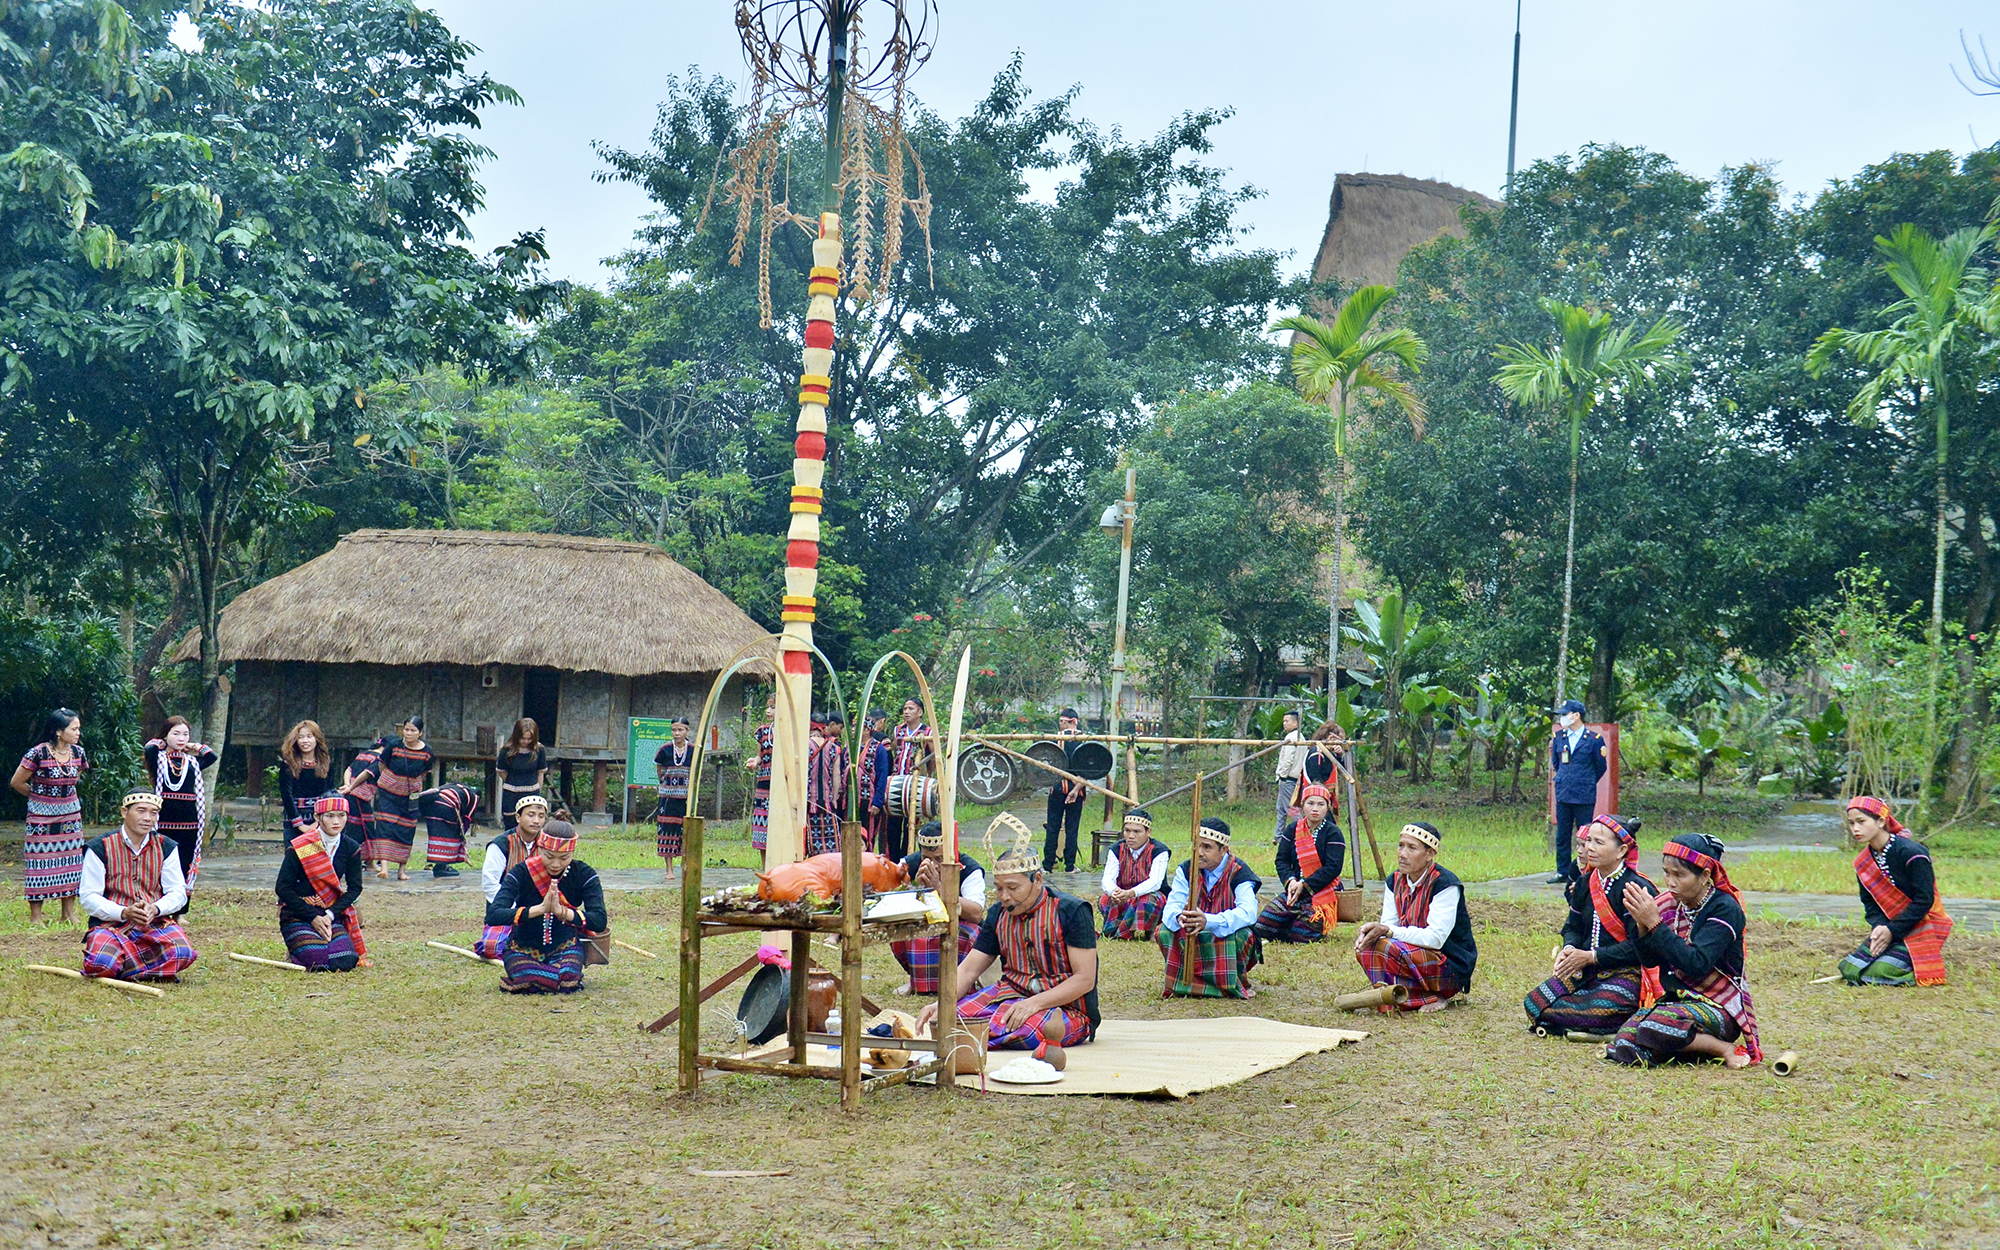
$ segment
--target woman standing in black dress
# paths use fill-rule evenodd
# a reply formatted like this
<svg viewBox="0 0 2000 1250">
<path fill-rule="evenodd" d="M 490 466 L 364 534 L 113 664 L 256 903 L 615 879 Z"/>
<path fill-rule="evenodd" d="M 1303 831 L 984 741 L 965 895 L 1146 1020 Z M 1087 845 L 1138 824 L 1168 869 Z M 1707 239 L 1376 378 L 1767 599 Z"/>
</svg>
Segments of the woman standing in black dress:
<svg viewBox="0 0 2000 1250">
<path fill-rule="evenodd" d="M 515 806 L 526 795 L 540 793 L 547 767 L 546 753 L 540 742 L 537 721 L 523 716 L 517 721 L 509 738 L 499 751 L 496 763 L 501 776 L 500 806 L 504 828 L 510 832 L 516 827 Z"/>
<path fill-rule="evenodd" d="M 332 762 L 329 747 L 316 721 L 302 720 L 289 731 L 280 745 L 278 774 L 285 838 L 289 840 L 316 828 L 314 806 L 317 799 L 336 790 L 336 785 L 329 777 Z"/>
<path fill-rule="evenodd" d="M 436 758 L 424 740 L 422 715 L 411 715 L 400 725 L 401 741 L 382 740 L 376 749 L 379 759 L 372 833 L 377 845 L 390 854 L 377 864 L 377 877 L 387 878 L 387 862 L 396 862 L 398 881 L 409 880 L 405 868 L 413 846 L 419 810 L 418 798 Z"/>
<path fill-rule="evenodd" d="M 168 718 L 161 738 L 148 741 L 144 747 L 146 770 L 162 803 L 156 831 L 175 842 L 187 890 L 191 893 L 198 875 L 206 820 L 205 771 L 217 762 L 217 753 L 205 745 L 192 742 L 189 721 L 177 715 Z"/>
</svg>

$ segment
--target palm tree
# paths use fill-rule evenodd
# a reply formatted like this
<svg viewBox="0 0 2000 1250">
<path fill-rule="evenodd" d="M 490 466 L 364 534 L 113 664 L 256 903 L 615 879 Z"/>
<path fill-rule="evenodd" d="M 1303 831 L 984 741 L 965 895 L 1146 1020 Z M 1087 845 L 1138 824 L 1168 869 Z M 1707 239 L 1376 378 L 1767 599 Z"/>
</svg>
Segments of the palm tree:
<svg viewBox="0 0 2000 1250">
<path fill-rule="evenodd" d="M 1937 695 L 1941 652 L 1945 562 L 1949 420 L 1946 354 L 1962 333 L 2000 333 L 2000 305 L 1988 298 L 1986 273 L 1972 266 L 1977 254 L 2000 232 L 2000 222 L 1961 229 L 1939 242 L 1914 224 L 1903 223 L 1889 236 L 1875 239 L 1885 271 L 1904 296 L 1882 311 L 1893 322 L 1885 329 L 1867 332 L 1834 327 L 1821 336 L 1807 356 L 1807 369 L 1815 378 L 1825 373 L 1837 353 L 1847 352 L 1877 372 L 1862 385 L 1847 409 L 1850 419 L 1868 425 L 1875 421 L 1885 393 L 1910 394 L 1920 415 L 1927 392 L 1935 417 L 1935 482 L 1936 508 L 1924 786 L 1928 792 L 1937 748 Z"/>
<path fill-rule="evenodd" d="M 1572 613 L 1576 515 L 1581 438 L 1584 425 L 1605 396 L 1616 389 L 1627 395 L 1682 374 L 1684 366 L 1670 350 L 1682 327 L 1672 319 L 1664 316 L 1641 334 L 1635 322 L 1613 329 L 1610 315 L 1544 297 L 1541 305 L 1556 322 L 1558 333 L 1554 346 L 1504 345 L 1497 353 L 1504 363 L 1494 379 L 1504 393 L 1517 403 L 1567 416 L 1570 434 L 1570 486 L 1563 603 L 1555 693 L 1556 702 L 1564 700 Z"/>
<path fill-rule="evenodd" d="M 1294 331 L 1291 362 L 1298 389 L 1309 402 L 1325 402 L 1333 415 L 1335 545 L 1329 613 L 1329 693 L 1337 687 L 1345 526 L 1344 494 L 1346 438 L 1351 399 L 1356 392 L 1370 392 L 1390 402 L 1403 413 L 1420 439 L 1425 429 L 1425 407 L 1408 382 L 1388 371 L 1396 361 L 1414 377 L 1427 357 L 1428 348 L 1417 334 L 1405 328 L 1375 329 L 1372 322 L 1396 293 L 1393 285 L 1375 284 L 1359 288 L 1343 303 L 1331 324 L 1306 313 L 1282 318 L 1273 329 Z"/>
</svg>

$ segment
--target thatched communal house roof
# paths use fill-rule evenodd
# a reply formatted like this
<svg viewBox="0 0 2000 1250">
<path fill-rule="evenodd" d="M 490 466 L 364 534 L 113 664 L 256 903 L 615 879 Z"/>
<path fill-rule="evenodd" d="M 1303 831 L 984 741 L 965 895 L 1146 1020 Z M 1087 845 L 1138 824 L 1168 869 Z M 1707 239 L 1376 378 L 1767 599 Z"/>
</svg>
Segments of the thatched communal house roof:
<svg viewBox="0 0 2000 1250">
<path fill-rule="evenodd" d="M 426 665 L 522 665 L 627 676 L 719 672 L 741 648 L 769 635 L 730 599 L 664 553 L 646 544 L 538 533 L 363 529 L 341 537 L 333 550 L 243 593 L 223 611 L 220 626 L 221 659 L 331 664 Z M 189 634 L 176 651 L 176 661 L 199 657 L 199 632 Z"/>
<path fill-rule="evenodd" d="M 1497 209 L 1498 203 L 1479 193 L 1440 182 L 1416 179 L 1399 175 L 1338 173 L 1331 196 L 1328 221 L 1314 262 L 1313 277 L 1315 282 L 1336 281 L 1348 289 L 1369 284 L 1394 284 L 1400 260 L 1411 250 L 1444 234 L 1465 235 L 1458 211 L 1467 203 Z"/>
</svg>

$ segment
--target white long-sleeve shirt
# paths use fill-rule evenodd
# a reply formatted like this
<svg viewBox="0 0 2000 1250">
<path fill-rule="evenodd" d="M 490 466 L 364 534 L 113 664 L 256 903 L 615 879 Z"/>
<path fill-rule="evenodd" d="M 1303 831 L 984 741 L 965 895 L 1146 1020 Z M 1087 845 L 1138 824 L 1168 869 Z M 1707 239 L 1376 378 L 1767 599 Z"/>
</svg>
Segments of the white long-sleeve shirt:
<svg viewBox="0 0 2000 1250">
<path fill-rule="evenodd" d="M 1156 853 L 1151 863 L 1148 878 L 1132 888 L 1135 896 L 1143 897 L 1159 891 L 1164 887 L 1167 873 L 1171 866 L 1171 856 L 1167 852 Z M 1101 883 L 1102 892 L 1108 894 L 1120 887 L 1118 881 L 1120 860 L 1115 851 L 1106 862 Z"/>
<path fill-rule="evenodd" d="M 1294 780 L 1301 774 L 1308 750 L 1300 730 L 1293 730 L 1286 734 L 1284 740 L 1288 745 L 1279 748 L 1275 768 L 1275 778 L 1280 781 Z"/>
<path fill-rule="evenodd" d="M 1256 887 L 1245 881 L 1234 890 L 1235 906 L 1222 913 L 1206 913 L 1205 931 L 1213 937 L 1226 937 L 1254 923 L 1258 914 Z M 1190 895 L 1187 874 L 1176 868 L 1162 917 L 1162 924 L 1177 930 L 1179 915 L 1186 909 Z M 1204 885 L 1211 888 L 1219 879 L 1224 865 L 1203 872 Z"/>
<path fill-rule="evenodd" d="M 507 869 L 508 853 L 504 843 L 495 843 L 488 846 L 481 868 L 481 882 L 486 901 L 490 904 L 497 895 Z"/>
<path fill-rule="evenodd" d="M 1431 895 L 1425 924 L 1418 926 L 1399 925 L 1394 889 L 1385 889 L 1381 922 L 1390 928 L 1392 939 L 1429 950 L 1441 950 L 1455 925 L 1460 901 L 1460 890 L 1456 887 L 1447 887 Z"/>
<path fill-rule="evenodd" d="M 115 923 L 123 923 L 123 907 L 105 897 L 106 865 L 94 850 L 86 849 L 82 866 L 79 894 L 83 908 L 90 917 Z M 154 903 L 162 917 L 180 911 L 187 903 L 185 881 L 177 853 L 162 855 L 161 878 L 161 895 Z M 146 844 L 143 840 L 135 850 L 143 850 Z M 113 836 L 123 836 L 122 830 Z"/>
</svg>

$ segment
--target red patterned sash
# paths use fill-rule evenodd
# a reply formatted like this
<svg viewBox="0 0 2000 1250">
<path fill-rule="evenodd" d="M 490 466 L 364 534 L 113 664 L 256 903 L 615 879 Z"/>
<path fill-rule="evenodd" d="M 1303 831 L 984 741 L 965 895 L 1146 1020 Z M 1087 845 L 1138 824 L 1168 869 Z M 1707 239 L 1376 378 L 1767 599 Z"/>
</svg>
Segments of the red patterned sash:
<svg viewBox="0 0 2000 1250">
<path fill-rule="evenodd" d="M 1294 826 L 1294 849 L 1298 862 L 1302 881 L 1321 870 L 1322 862 L 1316 846 L 1317 827 L 1309 829 L 1306 821 L 1302 816 Z M 1336 877 L 1330 884 L 1313 895 L 1313 914 L 1329 934 L 1338 921 L 1337 896 L 1341 881 Z"/>
<path fill-rule="evenodd" d="M 527 867 L 531 880 L 540 894 L 546 898 L 554 879 L 547 869 L 539 852 L 528 855 L 522 862 Z"/>
<path fill-rule="evenodd" d="M 331 857 L 320 838 L 314 833 L 292 839 L 290 844 L 296 853 L 321 906 L 330 909 L 344 894 L 344 883 L 335 870 Z M 365 958 L 367 953 L 357 908 L 347 907 L 341 914 L 356 954 Z"/>
<path fill-rule="evenodd" d="M 1045 889 L 1041 901 L 1025 917 L 1018 917 L 1002 908 L 997 935 L 1002 953 L 1003 979 L 1024 997 L 1034 997 L 1067 979 L 1072 973 L 1062 932 L 1055 894 Z"/>
<path fill-rule="evenodd" d="M 1941 892 L 1937 892 L 1928 914 L 1904 938 L 1918 984 L 1926 986 L 1946 984 L 1946 972 L 1942 957 L 1942 945 L 1951 932 L 1953 922 L 1943 907 Z M 1911 901 L 1894 883 L 1865 847 L 1853 863 L 1860 882 L 1888 918 L 1898 918 L 1909 908 Z"/>
<path fill-rule="evenodd" d="M 150 835 L 141 849 L 135 852 L 127 845 L 121 832 L 115 832 L 104 840 L 106 873 L 104 896 L 122 908 L 157 902 L 161 895 L 163 856 L 161 838 L 156 835 Z"/>
<path fill-rule="evenodd" d="M 1712 970 L 1689 988 L 1696 994 L 1736 1020 L 1742 1035 L 1736 1050 L 1747 1055 L 1753 1063 L 1761 1063 L 1763 1058 L 1753 1004 L 1744 981 L 1724 975 L 1718 970 Z M 1686 941 L 1692 936 L 1693 917 L 1671 892 L 1663 891 L 1655 897 L 1661 913 L 1661 922 Z"/>
<path fill-rule="evenodd" d="M 1190 867 L 1202 880 L 1196 895 L 1195 908 L 1206 914 L 1216 914 L 1228 911 L 1235 906 L 1233 883 L 1237 862 L 1233 854 L 1225 854 L 1213 885 L 1207 884 L 1207 874 L 1200 870 L 1197 863 L 1191 863 Z"/>
<path fill-rule="evenodd" d="M 1612 906 L 1599 871 L 1593 867 L 1588 879 L 1594 908 L 1602 931 L 1610 936 L 1613 942 L 1623 942 L 1627 940 L 1628 929 L 1623 920 L 1619 918 Z M 1642 966 L 1640 970 L 1641 993 L 1640 1004 L 1642 1008 L 1654 1005 L 1665 994 L 1658 967 Z"/>
<path fill-rule="evenodd" d="M 1427 925 L 1430 900 L 1438 878 L 1435 870 L 1427 870 L 1422 887 L 1413 889 L 1407 874 L 1399 872 L 1395 875 L 1394 893 L 1398 924 L 1404 927 L 1419 927 Z"/>
</svg>

